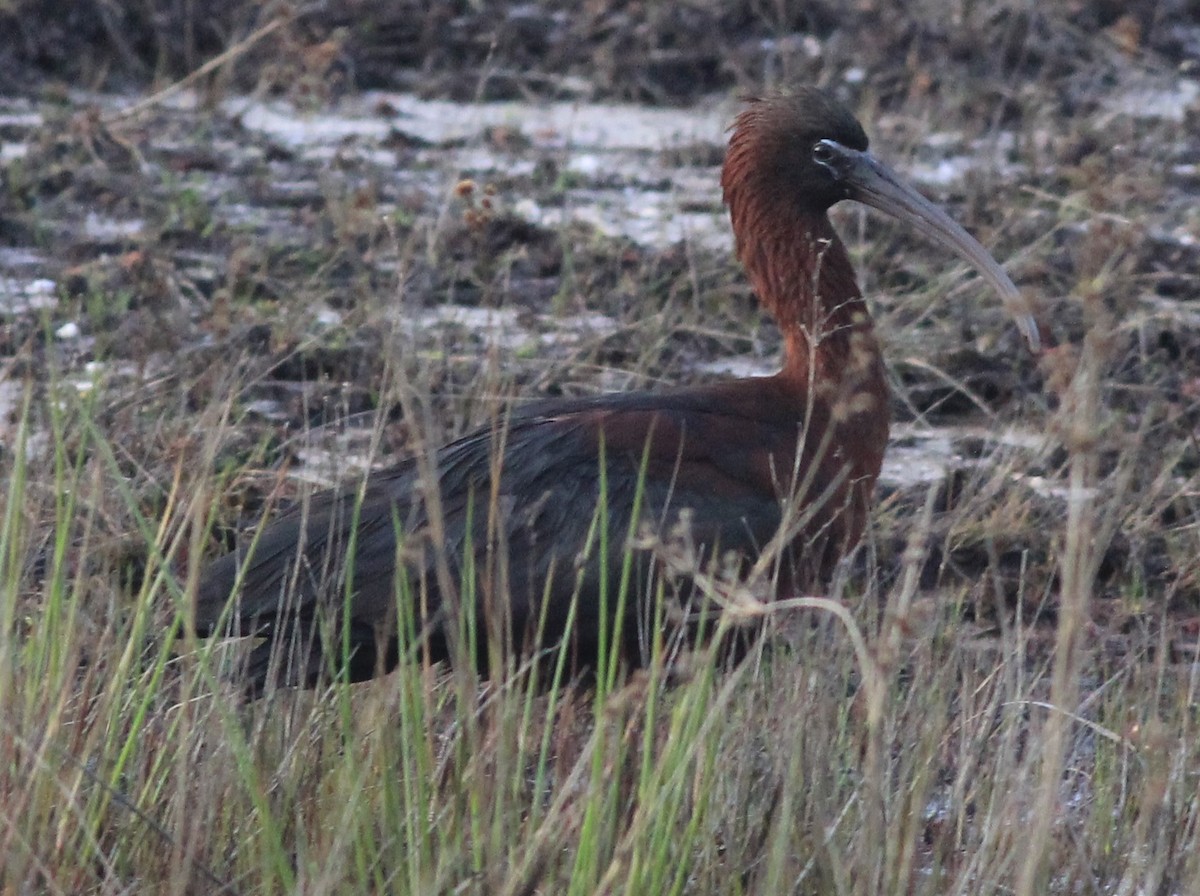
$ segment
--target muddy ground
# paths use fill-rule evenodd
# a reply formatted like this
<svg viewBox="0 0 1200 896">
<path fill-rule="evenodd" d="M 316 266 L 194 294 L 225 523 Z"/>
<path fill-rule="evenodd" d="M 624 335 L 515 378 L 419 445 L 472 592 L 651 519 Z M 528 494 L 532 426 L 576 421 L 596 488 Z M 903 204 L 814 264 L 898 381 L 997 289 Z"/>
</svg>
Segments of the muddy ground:
<svg viewBox="0 0 1200 896">
<path fill-rule="evenodd" d="M 824 84 L 861 113 L 875 148 L 975 233 L 1035 300 L 1058 349 L 1046 363 L 1029 356 L 995 300 L 954 262 L 879 216 L 846 209 L 837 214 L 881 326 L 894 388 L 894 443 L 881 491 L 872 562 L 889 577 L 929 487 L 939 492 L 924 586 L 969 594 L 964 616 L 986 626 L 1021 599 L 1051 620 L 1067 456 L 1055 432 L 1063 365 L 1091 329 L 1109 360 L 1097 434 L 1109 486 L 1119 517 L 1103 553 L 1096 627 L 1115 644 L 1150 643 L 1165 609 L 1178 659 L 1194 650 L 1200 564 L 1200 3 L 987 3 L 931 1 L 907 4 L 839 3 L 352 3 L 330 10 L 228 2 L 199 16 L 187 5 L 15 4 L 0 13 L 0 443 L 10 459 L 27 393 L 34 459 L 64 395 L 89 403 L 144 516 L 156 519 L 182 464 L 195 483 L 222 482 L 210 552 L 221 550 L 264 506 L 409 450 L 412 430 L 398 384 L 413 385 L 435 436 L 450 437 L 489 418 L 498 395 L 528 398 L 688 382 L 773 369 L 780 345 L 733 260 L 717 186 L 723 134 L 739 95 L 804 81 Z M 139 574 L 145 545 L 126 502 L 115 493 L 92 564 Z M 53 496 L 32 492 L 28 514 L 51 518 Z M 222 52 L 225 62 L 178 83 Z"/>
</svg>

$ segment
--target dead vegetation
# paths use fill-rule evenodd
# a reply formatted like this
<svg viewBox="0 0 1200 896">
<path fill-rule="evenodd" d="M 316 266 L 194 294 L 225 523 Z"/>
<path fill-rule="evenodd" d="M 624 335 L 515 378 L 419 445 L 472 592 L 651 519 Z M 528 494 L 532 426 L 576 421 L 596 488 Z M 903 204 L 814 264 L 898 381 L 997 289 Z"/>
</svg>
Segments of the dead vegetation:
<svg viewBox="0 0 1200 896">
<path fill-rule="evenodd" d="M 347 4 L 337 10 L 228 2 L 207 12 L 139 4 L 7 5 L 0 139 L 27 149 L 5 158 L 0 195 L 0 461 L 5 499 L 0 535 L 1 881 L 12 892 L 778 893 L 1191 892 L 1200 880 L 1195 717 L 1200 607 L 1200 219 L 1196 218 L 1199 16 L 1187 2 L 1023 5 L 932 1 L 914 4 L 584 4 Z M 584 191 L 648 189 L 628 160 L 585 177 L 514 122 L 475 139 L 509 168 L 452 168 L 432 160 L 448 152 L 394 126 L 363 151 L 354 137 L 320 157 L 252 126 L 222 101 L 246 91 L 312 112 L 383 86 L 449 99 L 611 99 L 684 104 L 797 80 L 825 82 L 852 101 L 888 158 L 936 171 L 962 155 L 992 160 L 927 185 L 1037 299 L 1057 347 L 1039 364 L 1024 354 L 1004 315 L 937 255 L 879 217 L 840 217 L 885 337 L 899 425 L 892 455 L 943 437 L 957 459 L 940 475 L 881 487 L 873 534 L 830 594 L 840 618 L 815 605 L 778 612 L 770 651 L 734 673 L 715 674 L 700 656 L 670 689 L 653 673 L 610 693 L 536 695 L 415 668 L 367 686 L 237 708 L 217 697 L 216 658 L 167 636 L 198 564 L 281 501 L 487 419 L 498 400 L 693 380 L 728 356 L 769 366 L 779 347 L 727 251 L 698 240 L 651 246 L 568 218 L 552 227 L 518 213 L 524 200 L 568 211 Z M 709 170 L 720 150 L 697 142 L 645 154 L 646 169 Z M 160 92 L 225 53 L 177 94 Z"/>
</svg>

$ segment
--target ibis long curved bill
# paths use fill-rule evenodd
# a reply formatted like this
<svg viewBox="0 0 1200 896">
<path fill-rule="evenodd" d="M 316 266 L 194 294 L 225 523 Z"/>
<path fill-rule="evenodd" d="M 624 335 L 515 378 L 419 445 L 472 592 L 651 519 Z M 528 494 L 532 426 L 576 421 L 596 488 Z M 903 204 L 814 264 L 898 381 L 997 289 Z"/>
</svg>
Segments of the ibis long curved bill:
<svg viewBox="0 0 1200 896">
<path fill-rule="evenodd" d="M 824 165 L 845 188 L 846 197 L 870 206 L 911 224 L 931 239 L 954 252 L 974 267 L 997 292 L 1031 350 L 1036 353 L 1041 347 L 1038 328 L 1032 308 L 1009 277 L 984 247 L 943 211 L 907 184 L 891 169 L 868 152 L 853 149 L 831 140 L 821 140 L 814 149 L 814 156 L 818 163 Z"/>
</svg>

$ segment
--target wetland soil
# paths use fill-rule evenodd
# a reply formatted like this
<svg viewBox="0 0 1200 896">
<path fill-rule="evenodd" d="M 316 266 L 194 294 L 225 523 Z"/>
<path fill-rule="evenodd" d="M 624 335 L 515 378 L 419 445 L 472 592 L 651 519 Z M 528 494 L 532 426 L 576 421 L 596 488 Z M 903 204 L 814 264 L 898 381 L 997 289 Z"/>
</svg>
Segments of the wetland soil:
<svg viewBox="0 0 1200 896">
<path fill-rule="evenodd" d="M 1037 300 L 1057 347 L 1042 365 L 1028 356 L 992 297 L 952 263 L 888 222 L 853 210 L 838 215 L 886 343 L 897 424 L 875 532 L 879 572 L 891 575 L 928 489 L 938 492 L 923 585 L 931 594 L 967 592 L 965 615 L 985 628 L 1021 598 L 1052 620 L 1057 545 L 1045 535 L 1062 529 L 1066 455 L 1053 428 L 1065 371 L 1091 329 L 1108 357 L 1100 464 L 1111 473 L 1137 459 L 1101 569 L 1096 628 L 1115 651 L 1156 642 L 1155 625 L 1167 610 L 1176 659 L 1194 658 L 1200 571 L 1200 103 L 1200 8 L 1193 2 L 1063 4 L 1049 13 L 1014 4 L 943 3 L 809 3 L 767 14 L 767 4 L 351 4 L 272 19 L 259 4 L 228 2 L 192 21 L 185 3 L 148 12 L 93 3 L 12 5 L 0 33 L 0 445 L 11 455 L 28 394 L 33 431 L 53 425 L 48 399 L 84 395 L 148 519 L 160 514 L 183 462 L 194 486 L 223 474 L 212 552 L 264 508 L 410 450 L 417 406 L 429 437 L 450 438 L 494 414 L 497 398 L 589 393 L 772 371 L 780 346 L 733 260 L 716 178 L 736 97 L 787 83 L 821 82 L 859 110 L 876 148 L 974 232 Z M 141 568 L 133 516 L 115 495 L 92 563 Z M 229 60 L 166 95 L 157 93 L 229 49 Z"/>
</svg>

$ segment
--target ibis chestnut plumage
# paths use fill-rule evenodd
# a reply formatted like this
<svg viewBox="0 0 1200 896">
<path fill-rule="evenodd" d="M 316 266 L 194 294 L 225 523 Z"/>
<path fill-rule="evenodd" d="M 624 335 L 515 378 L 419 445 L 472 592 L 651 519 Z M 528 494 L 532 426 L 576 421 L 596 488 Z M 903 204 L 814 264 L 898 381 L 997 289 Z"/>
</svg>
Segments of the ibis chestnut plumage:
<svg viewBox="0 0 1200 896">
<path fill-rule="evenodd" d="M 750 101 L 733 123 L 721 183 L 736 240 L 736 251 L 756 293 L 783 333 L 784 359 L 778 374 L 691 387 L 534 402 L 421 458 L 411 458 L 343 489 L 320 492 L 282 515 L 240 548 L 208 565 L 196 594 L 194 622 L 198 635 L 258 636 L 244 672 L 247 691 L 255 695 L 275 685 L 312 686 L 338 672 L 354 682 L 386 672 L 408 655 L 436 662 L 468 655 L 483 675 L 506 665 L 495 658 L 521 659 L 562 645 L 577 672 L 596 667 L 601 642 L 615 640 L 621 660 L 632 667 L 648 661 L 655 593 L 684 603 L 700 597 L 690 581 L 666 574 L 654 552 L 637 553 L 623 598 L 618 592 L 630 534 L 645 525 L 664 534 L 686 519 L 686 537 L 701 564 L 738 556 L 748 566 L 787 525 L 774 580 L 778 593 L 804 593 L 822 587 L 836 562 L 861 539 L 888 439 L 888 391 L 880 348 L 849 257 L 826 212 L 839 200 L 857 200 L 900 219 L 970 262 L 1000 295 L 1032 349 L 1038 348 L 1037 327 L 1012 282 L 974 239 L 869 153 L 866 133 L 850 112 L 824 92 L 812 88 Z M 459 635 L 472 631 L 475 648 L 465 653 Z"/>
</svg>

